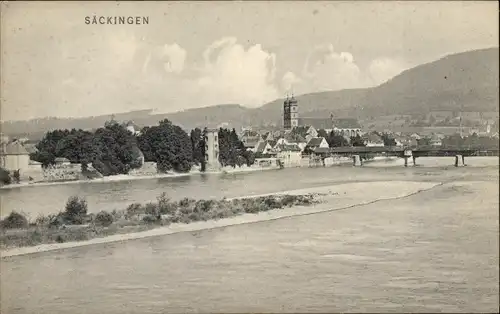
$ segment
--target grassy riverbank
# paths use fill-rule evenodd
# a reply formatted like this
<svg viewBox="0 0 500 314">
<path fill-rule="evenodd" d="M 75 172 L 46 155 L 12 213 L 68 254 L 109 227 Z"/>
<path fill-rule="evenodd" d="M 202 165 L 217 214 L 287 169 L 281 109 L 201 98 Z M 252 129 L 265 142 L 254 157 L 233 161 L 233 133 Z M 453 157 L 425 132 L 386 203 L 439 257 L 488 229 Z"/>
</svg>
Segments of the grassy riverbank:
<svg viewBox="0 0 500 314">
<path fill-rule="evenodd" d="M 256 213 L 296 206 L 308 206 L 319 202 L 315 194 L 293 195 L 271 195 L 236 199 L 208 200 L 198 200 L 187 198 L 177 201 L 172 201 L 163 193 L 156 201 L 146 204 L 132 204 L 123 210 L 110 212 L 102 211 L 96 214 L 88 214 L 87 201 L 74 197 L 69 199 L 64 211 L 54 215 L 36 217 L 35 221 L 30 221 L 21 213 L 13 212 L 0 222 L 1 229 L 0 244 L 2 249 L 33 246 L 44 244 L 84 241 L 96 238 L 119 234 L 139 232 L 177 223 L 188 224 L 192 222 L 215 220 L 236 216 L 247 213 Z"/>
</svg>

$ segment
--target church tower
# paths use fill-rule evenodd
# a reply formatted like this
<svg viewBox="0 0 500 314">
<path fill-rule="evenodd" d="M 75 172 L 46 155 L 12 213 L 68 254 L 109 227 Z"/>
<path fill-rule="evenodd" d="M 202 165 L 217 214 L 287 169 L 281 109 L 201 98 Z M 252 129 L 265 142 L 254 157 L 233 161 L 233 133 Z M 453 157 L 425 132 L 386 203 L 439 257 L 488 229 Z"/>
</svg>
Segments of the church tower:
<svg viewBox="0 0 500 314">
<path fill-rule="evenodd" d="M 284 118 L 284 129 L 286 130 L 290 130 L 298 126 L 298 103 L 297 101 L 292 94 L 292 98 L 287 97 L 284 102 L 283 110 L 284 114 L 283 116 Z"/>
</svg>

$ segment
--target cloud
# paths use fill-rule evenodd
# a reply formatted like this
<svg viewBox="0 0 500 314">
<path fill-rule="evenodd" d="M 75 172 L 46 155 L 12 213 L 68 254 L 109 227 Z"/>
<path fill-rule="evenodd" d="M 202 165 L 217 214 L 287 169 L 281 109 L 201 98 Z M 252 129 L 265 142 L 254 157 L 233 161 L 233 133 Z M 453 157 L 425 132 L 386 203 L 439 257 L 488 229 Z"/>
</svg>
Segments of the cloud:
<svg viewBox="0 0 500 314">
<path fill-rule="evenodd" d="M 410 68 L 410 65 L 403 61 L 387 58 L 378 58 L 371 62 L 368 69 L 369 75 L 374 85 L 378 85 L 383 83 L 390 79 L 399 74 L 406 69 Z"/>
<path fill-rule="evenodd" d="M 292 91 L 296 94 L 346 89 L 353 88 L 365 87 L 369 85 L 369 81 L 356 63 L 352 54 L 348 52 L 336 52 L 331 44 L 323 44 L 315 47 L 308 53 L 301 73 L 298 75 L 290 71 L 286 72 L 282 78 L 281 86 L 284 91 Z"/>
<path fill-rule="evenodd" d="M 332 91 L 344 89 L 369 87 L 379 85 L 410 67 L 410 65 L 403 60 L 383 57 L 372 60 L 365 69 L 361 68 L 356 62 L 354 56 L 349 52 L 336 52 L 331 44 L 323 44 L 315 47 L 308 54 L 303 67 L 302 72 L 298 75 L 290 71 L 286 72 L 282 78 L 282 90 L 287 91 L 293 90 L 297 94 L 325 91 Z"/>
<path fill-rule="evenodd" d="M 177 43 L 170 45 L 167 44 L 163 46 L 163 55 L 166 59 L 164 63 L 164 68 L 166 72 L 171 73 L 179 73 L 183 71 L 187 53 L 185 49 L 181 48 Z"/>
<path fill-rule="evenodd" d="M 281 85 L 283 90 L 286 92 L 296 92 L 296 87 L 302 83 L 303 83 L 302 79 L 295 74 L 295 73 L 288 71 L 283 76 Z"/>
<path fill-rule="evenodd" d="M 275 85 L 276 59 L 275 54 L 265 51 L 259 43 L 246 49 L 243 45 L 238 44 L 236 38 L 228 37 L 216 41 L 209 45 L 203 53 L 204 64 L 199 70 L 200 75 L 197 81 L 200 93 L 204 95 L 205 99 L 212 104 L 229 103 L 238 103 L 253 106 L 260 105 L 268 101 L 274 100 L 278 95 L 278 91 Z"/>
<path fill-rule="evenodd" d="M 335 52 L 332 44 L 318 46 L 309 53 L 304 66 L 303 74 L 310 82 L 311 87 L 314 91 L 337 90 L 351 88 L 357 88 L 366 84 L 359 67 L 354 61 L 354 57 L 348 52 Z"/>
</svg>

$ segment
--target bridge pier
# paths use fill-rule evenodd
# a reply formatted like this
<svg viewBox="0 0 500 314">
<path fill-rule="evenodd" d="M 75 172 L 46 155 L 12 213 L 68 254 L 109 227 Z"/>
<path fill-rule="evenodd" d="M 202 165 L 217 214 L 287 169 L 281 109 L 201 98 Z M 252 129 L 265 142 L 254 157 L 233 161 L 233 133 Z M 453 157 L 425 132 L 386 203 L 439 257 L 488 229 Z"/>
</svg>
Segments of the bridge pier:
<svg viewBox="0 0 500 314">
<path fill-rule="evenodd" d="M 353 155 L 353 166 L 362 166 L 362 160 L 360 156 L 361 155 Z"/>
<path fill-rule="evenodd" d="M 405 149 L 403 154 L 404 162 L 404 166 L 407 167 L 408 167 L 408 159 L 411 157 L 413 157 L 413 162 L 415 165 L 415 156 L 414 158 L 412 150 L 408 149 Z"/>
<path fill-rule="evenodd" d="M 464 162 L 464 156 L 462 155 L 456 155 L 455 158 L 455 167 L 463 166 L 465 165 Z"/>
</svg>

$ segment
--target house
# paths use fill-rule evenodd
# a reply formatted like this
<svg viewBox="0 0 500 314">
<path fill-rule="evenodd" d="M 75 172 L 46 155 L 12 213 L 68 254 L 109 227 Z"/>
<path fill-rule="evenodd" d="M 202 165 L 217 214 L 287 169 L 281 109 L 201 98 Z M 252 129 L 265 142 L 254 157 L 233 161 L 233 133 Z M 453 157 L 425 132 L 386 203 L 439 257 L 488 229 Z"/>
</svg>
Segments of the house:
<svg viewBox="0 0 500 314">
<path fill-rule="evenodd" d="M 3 142 L 1 146 L 0 153 L 0 167 L 1 167 L 9 171 L 17 170 L 22 171 L 29 169 L 29 162 L 30 160 L 29 153 L 20 142 L 15 142 L 7 143 Z"/>
<path fill-rule="evenodd" d="M 418 141 L 419 139 L 420 141 L 421 137 L 420 135 L 416 133 L 413 133 L 409 136 L 412 138 Z"/>
<path fill-rule="evenodd" d="M 286 144 L 282 144 L 284 145 L 278 145 L 276 146 L 277 154 L 277 158 L 279 158 L 282 162 L 285 168 L 286 167 L 298 167 L 301 165 L 302 157 L 301 150 L 299 146 L 295 144 L 290 145 Z"/>
<path fill-rule="evenodd" d="M 264 155 L 273 154 L 274 152 L 274 147 L 276 143 L 275 141 L 259 141 L 254 151 L 255 154 Z"/>
<path fill-rule="evenodd" d="M 5 143 L 9 143 L 9 136 L 6 135 L 2 133 L 0 133 L 0 142 L 1 144 Z"/>
<path fill-rule="evenodd" d="M 125 128 L 133 134 L 137 136 L 140 135 L 140 127 L 138 127 L 133 121 L 129 121 L 125 123 Z"/>
<path fill-rule="evenodd" d="M 244 141 L 242 141 L 246 150 L 251 150 L 253 151 L 258 144 L 259 143 L 259 139 L 258 138 L 256 139 L 247 139 Z"/>
<path fill-rule="evenodd" d="M 310 141 L 313 137 L 314 138 L 318 136 L 318 133 L 315 127 L 311 126 L 300 126 L 292 129 L 291 133 L 295 136 L 300 136 L 306 140 L 306 142 Z"/>
<path fill-rule="evenodd" d="M 370 133 L 366 134 L 362 137 L 362 138 L 366 147 L 384 147 L 384 142 L 382 138 L 377 134 L 373 132 Z"/>
<path fill-rule="evenodd" d="M 442 146 L 442 138 L 438 135 L 437 134 L 433 134 L 430 138 L 430 145 L 435 147 L 439 147 Z"/>
<path fill-rule="evenodd" d="M 404 137 L 399 135 L 395 135 L 397 136 L 394 136 L 394 140 L 396 144 L 396 147 L 402 147 L 407 146 L 407 139 Z"/>
<path fill-rule="evenodd" d="M 56 157 L 54 161 L 56 166 L 67 166 L 71 164 L 71 161 L 70 163 L 69 159 L 61 157 Z"/>
<path fill-rule="evenodd" d="M 245 130 L 240 134 L 240 138 L 242 142 L 247 150 L 253 150 L 261 139 L 261 135 L 258 133 L 254 131 L 250 130 Z"/>
<path fill-rule="evenodd" d="M 327 142 L 325 138 L 321 137 L 314 137 L 316 138 L 312 138 L 307 144 L 305 148 L 306 151 L 311 151 L 311 152 L 318 148 L 329 148 L 328 142 Z"/>
</svg>

